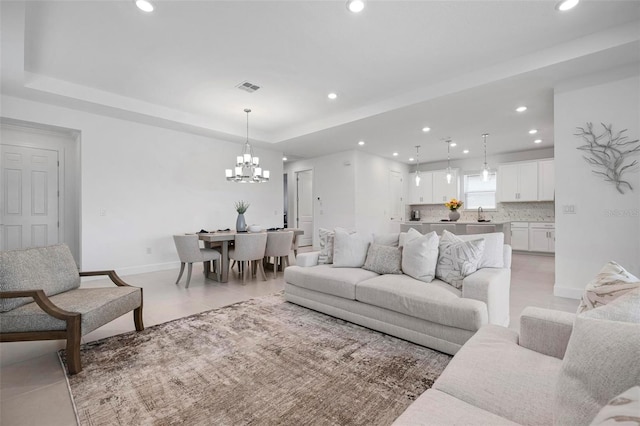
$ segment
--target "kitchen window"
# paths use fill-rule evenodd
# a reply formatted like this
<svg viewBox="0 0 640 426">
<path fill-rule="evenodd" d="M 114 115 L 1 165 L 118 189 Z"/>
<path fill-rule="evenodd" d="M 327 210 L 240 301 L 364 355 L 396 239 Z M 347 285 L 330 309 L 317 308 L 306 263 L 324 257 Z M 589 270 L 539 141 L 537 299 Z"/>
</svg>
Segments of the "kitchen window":
<svg viewBox="0 0 640 426">
<path fill-rule="evenodd" d="M 496 195 L 497 181 L 495 171 L 489 174 L 487 181 L 484 181 L 481 172 L 473 172 L 464 175 L 463 183 L 464 187 L 464 208 L 472 210 L 482 207 L 484 209 L 496 209 Z"/>
</svg>

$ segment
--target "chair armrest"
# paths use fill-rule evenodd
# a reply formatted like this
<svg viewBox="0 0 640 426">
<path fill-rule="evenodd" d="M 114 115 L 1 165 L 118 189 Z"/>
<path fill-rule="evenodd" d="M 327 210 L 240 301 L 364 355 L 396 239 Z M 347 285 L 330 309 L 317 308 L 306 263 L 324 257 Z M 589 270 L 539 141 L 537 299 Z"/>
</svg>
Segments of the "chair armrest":
<svg viewBox="0 0 640 426">
<path fill-rule="evenodd" d="M 125 282 L 118 276 L 114 270 L 105 270 L 103 271 L 91 271 L 79 272 L 79 276 L 91 276 L 108 275 L 112 282 L 118 286 L 131 286 Z"/>
<path fill-rule="evenodd" d="M 303 267 L 309 267 L 318 265 L 318 261 L 320 252 L 316 251 L 317 252 L 311 252 L 301 253 L 297 255 L 296 260 L 296 265 Z"/>
<path fill-rule="evenodd" d="M 520 320 L 520 330 L 519 345 L 543 354 L 563 359 L 572 331 L 573 325 L 576 315 L 571 313 L 541 308 L 531 307 L 527 307 L 522 313 Z"/>
<path fill-rule="evenodd" d="M 483 268 L 464 278 L 462 289 L 462 297 L 482 301 L 487 305 L 488 317 L 489 324 L 501 325 L 506 327 L 509 323 L 509 299 L 511 270 L 504 268 Z"/>
<path fill-rule="evenodd" d="M 49 315 L 58 319 L 67 321 L 73 318 L 78 317 L 82 314 L 75 312 L 67 311 L 60 308 L 51 301 L 42 289 L 38 290 L 7 291 L 0 292 L 0 298 L 16 298 L 29 297 L 33 298 L 40 308 Z"/>
</svg>

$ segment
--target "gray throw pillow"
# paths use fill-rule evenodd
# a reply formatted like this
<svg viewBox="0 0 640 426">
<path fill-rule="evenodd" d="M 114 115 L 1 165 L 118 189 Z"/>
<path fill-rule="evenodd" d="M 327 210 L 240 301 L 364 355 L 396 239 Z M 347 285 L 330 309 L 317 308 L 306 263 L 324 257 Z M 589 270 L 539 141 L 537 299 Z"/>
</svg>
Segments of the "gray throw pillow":
<svg viewBox="0 0 640 426">
<path fill-rule="evenodd" d="M 577 316 L 562 364 L 557 383 L 554 421 L 555 425 L 585 425 L 592 421 L 600 409 L 611 399 L 640 382 L 640 326 L 638 315 L 640 308 L 640 288 L 620 297 L 606 305 L 588 311 Z"/>
<path fill-rule="evenodd" d="M 395 247 L 372 243 L 369 247 L 363 269 L 369 270 L 381 274 L 402 274 L 401 265 L 401 250 L 397 247 Z"/>
<path fill-rule="evenodd" d="M 436 277 L 458 289 L 462 289 L 462 283 L 465 277 L 473 273 L 478 269 L 478 265 L 483 253 L 485 244 L 484 239 L 469 241 L 463 241 L 455 235 L 445 230 L 444 231 L 440 240 L 438 261 L 436 268 Z"/>
</svg>

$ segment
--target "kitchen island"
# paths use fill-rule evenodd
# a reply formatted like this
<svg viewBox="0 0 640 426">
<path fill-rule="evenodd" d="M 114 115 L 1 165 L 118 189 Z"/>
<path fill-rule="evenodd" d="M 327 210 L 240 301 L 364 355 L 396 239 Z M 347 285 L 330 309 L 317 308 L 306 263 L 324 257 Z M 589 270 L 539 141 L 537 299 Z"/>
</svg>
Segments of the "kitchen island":
<svg viewBox="0 0 640 426">
<path fill-rule="evenodd" d="M 424 234 L 433 231 L 440 235 L 444 229 L 455 234 L 462 235 L 485 233 L 496 232 L 500 232 L 504 233 L 505 239 L 505 244 L 511 244 L 511 222 L 495 222 L 459 221 L 454 222 L 446 221 L 409 221 L 401 224 L 401 231 L 405 232 L 412 227 Z"/>
</svg>

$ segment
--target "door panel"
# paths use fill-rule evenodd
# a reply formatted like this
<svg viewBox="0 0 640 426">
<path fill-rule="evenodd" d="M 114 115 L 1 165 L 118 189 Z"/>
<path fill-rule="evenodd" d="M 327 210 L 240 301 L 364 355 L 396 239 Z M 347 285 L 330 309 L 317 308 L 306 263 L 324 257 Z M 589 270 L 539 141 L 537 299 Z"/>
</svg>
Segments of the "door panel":
<svg viewBox="0 0 640 426">
<path fill-rule="evenodd" d="M 312 170 L 305 171 L 296 173 L 296 189 L 297 193 L 296 206 L 296 227 L 303 230 L 305 234 L 298 237 L 298 246 L 308 246 L 313 244 L 313 174 Z"/>
<path fill-rule="evenodd" d="M 403 215 L 404 207 L 402 195 L 402 184 L 403 182 L 401 173 L 396 171 L 391 170 L 389 176 L 389 189 L 390 217 L 391 221 L 397 221 L 399 222 L 403 220 Z"/>
<path fill-rule="evenodd" d="M 58 151 L 7 145 L 2 145 L 2 195 L 1 228 L 0 248 L 4 250 L 56 244 L 59 240 L 58 233 Z"/>
</svg>

